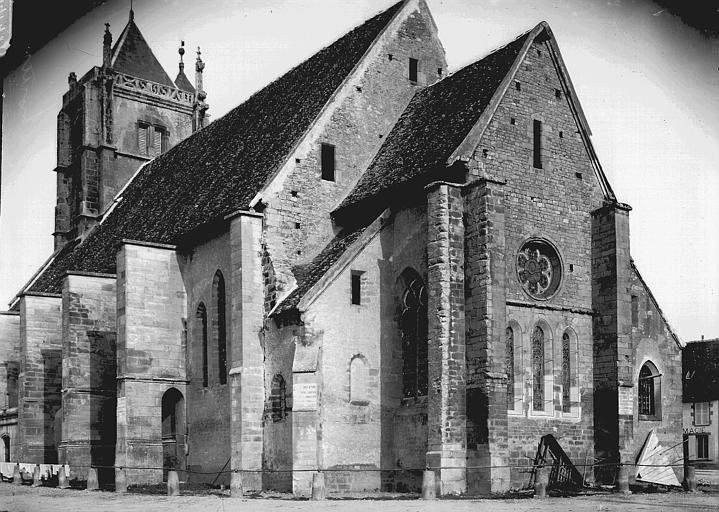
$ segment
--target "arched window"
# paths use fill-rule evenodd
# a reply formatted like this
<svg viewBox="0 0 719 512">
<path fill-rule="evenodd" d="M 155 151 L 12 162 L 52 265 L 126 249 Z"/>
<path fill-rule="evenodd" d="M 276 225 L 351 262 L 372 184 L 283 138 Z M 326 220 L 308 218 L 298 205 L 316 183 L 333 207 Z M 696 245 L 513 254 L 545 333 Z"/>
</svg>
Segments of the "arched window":
<svg viewBox="0 0 719 512">
<path fill-rule="evenodd" d="M 2 435 L 2 442 L 4 454 L 2 458 L 3 462 L 9 462 L 11 461 L 10 456 L 10 438 L 8 435 L 4 435 L 3 437 Z"/>
<path fill-rule="evenodd" d="M 279 422 L 284 420 L 287 412 L 286 399 L 286 383 L 281 374 L 276 374 L 273 379 L 272 384 L 270 398 L 270 408 L 272 420 L 273 423 Z"/>
<path fill-rule="evenodd" d="M 428 388 L 428 354 L 427 331 L 427 293 L 423 281 L 417 272 L 409 268 L 402 272 L 402 278 L 405 287 L 401 300 L 400 326 L 402 335 L 403 349 L 403 397 L 427 396 Z"/>
<path fill-rule="evenodd" d="M 572 370 L 571 357 L 571 340 L 568 333 L 564 331 L 562 338 L 562 412 L 568 413 L 571 412 L 571 389 L 572 381 L 571 374 Z"/>
<path fill-rule="evenodd" d="M 661 405 L 661 386 L 660 375 L 655 365 L 648 360 L 641 368 L 639 373 L 638 392 L 638 411 L 640 419 L 656 419 L 661 417 L 660 407 Z"/>
<path fill-rule="evenodd" d="M 350 403 L 358 405 L 365 405 L 369 402 L 367 385 L 368 383 L 368 374 L 367 365 L 363 357 L 358 355 L 353 358 L 350 363 Z"/>
<path fill-rule="evenodd" d="M 544 400 L 545 352 L 545 341 L 544 332 L 541 327 L 536 326 L 532 332 L 531 341 L 533 391 L 533 411 L 544 411 Z"/>
<path fill-rule="evenodd" d="M 513 411 L 515 404 L 515 392 L 514 388 L 515 384 L 514 367 L 515 363 L 514 346 L 514 332 L 512 328 L 508 326 L 506 329 L 505 341 L 506 345 L 505 364 L 507 376 L 507 408 Z"/>
<path fill-rule="evenodd" d="M 196 328 L 197 335 L 200 339 L 201 345 L 202 369 L 202 377 L 203 387 L 207 387 L 209 383 L 208 354 L 207 323 L 207 312 L 204 303 L 199 303 L 196 314 L 196 319 L 197 323 Z"/>
<path fill-rule="evenodd" d="M 218 365 L 219 383 L 224 385 L 227 381 L 227 362 L 226 323 L 226 303 L 225 282 L 222 273 L 218 270 L 215 275 L 213 281 L 213 302 L 215 307 L 214 324 L 214 332 L 217 345 Z"/>
</svg>

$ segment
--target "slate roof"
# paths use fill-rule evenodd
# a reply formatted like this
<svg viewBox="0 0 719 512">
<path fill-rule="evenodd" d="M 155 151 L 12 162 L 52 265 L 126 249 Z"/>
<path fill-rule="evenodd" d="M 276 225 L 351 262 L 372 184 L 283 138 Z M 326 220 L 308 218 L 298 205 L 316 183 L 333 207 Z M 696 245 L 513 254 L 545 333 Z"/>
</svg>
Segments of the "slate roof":
<svg viewBox="0 0 719 512">
<path fill-rule="evenodd" d="M 699 402 L 719 400 L 719 339 L 714 339 L 701 342 L 701 341 L 687 343 L 682 351 L 683 397 L 683 402 Z"/>
<path fill-rule="evenodd" d="M 128 23 L 119 37 L 112 51 L 111 64 L 115 71 L 175 88 L 175 85 L 157 59 L 135 23 L 132 12 Z"/>
<path fill-rule="evenodd" d="M 273 314 L 277 314 L 296 309 L 301 299 L 327 272 L 342 255 L 360 236 L 365 230 L 367 226 L 360 226 L 350 229 L 343 230 L 308 264 L 295 266 L 292 270 L 297 282 L 296 287 L 281 303 Z"/>
<path fill-rule="evenodd" d="M 354 206 L 371 201 L 381 203 L 375 210 L 383 210 L 390 197 L 395 197 L 398 189 L 413 181 L 420 179 L 446 167 L 447 160 L 462 142 L 487 107 L 502 81 L 509 72 L 530 33 L 530 31 L 478 61 L 448 76 L 435 84 L 417 92 L 392 130 L 371 164 L 353 190 L 333 213 L 334 217 L 349 216 Z"/>
<path fill-rule="evenodd" d="M 174 82 L 178 89 L 192 93 L 196 92 L 195 88 L 188 78 L 185 74 L 183 69 L 180 69 L 176 78 Z"/>
<path fill-rule="evenodd" d="M 147 164 L 128 185 L 115 209 L 73 250 L 62 251 L 31 285 L 28 291 L 60 293 L 64 274 L 68 270 L 115 273 L 115 254 L 123 239 L 173 244 L 184 235 L 237 210 L 247 209 L 251 200 L 289 155 L 298 140 L 309 128 L 327 102 L 401 7 L 399 2 L 348 33 L 255 94 L 242 104 Z"/>
</svg>

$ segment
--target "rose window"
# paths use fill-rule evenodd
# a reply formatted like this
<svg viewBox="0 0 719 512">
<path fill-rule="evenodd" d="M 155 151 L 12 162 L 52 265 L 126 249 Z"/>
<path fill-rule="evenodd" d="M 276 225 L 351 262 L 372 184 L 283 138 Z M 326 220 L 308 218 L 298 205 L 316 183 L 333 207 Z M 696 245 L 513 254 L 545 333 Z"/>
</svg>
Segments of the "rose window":
<svg viewBox="0 0 719 512">
<path fill-rule="evenodd" d="M 517 255 L 516 265 L 518 279 L 527 294 L 536 299 L 546 299 L 552 296 L 558 289 L 561 278 L 561 261 L 557 251 L 552 244 L 545 240 L 537 239 L 531 239 L 523 244 Z"/>
</svg>

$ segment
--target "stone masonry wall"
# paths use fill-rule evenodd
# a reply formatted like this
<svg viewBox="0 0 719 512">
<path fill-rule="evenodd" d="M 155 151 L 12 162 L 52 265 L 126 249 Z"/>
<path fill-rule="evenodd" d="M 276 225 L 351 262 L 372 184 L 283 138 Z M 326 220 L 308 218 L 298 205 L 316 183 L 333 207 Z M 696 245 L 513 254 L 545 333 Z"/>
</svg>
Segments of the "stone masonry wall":
<svg viewBox="0 0 719 512">
<path fill-rule="evenodd" d="M 232 295 L 229 237 L 226 233 L 192 249 L 190 253 L 182 256 L 179 260 L 184 286 L 187 291 L 187 377 L 188 381 L 187 396 L 188 408 L 194 412 L 188 416 L 188 436 L 189 454 L 187 463 L 190 469 L 208 474 L 190 474 L 191 480 L 212 482 L 216 477 L 211 472 L 219 472 L 228 461 L 230 449 L 230 392 L 227 378 L 222 384 L 219 373 L 218 334 L 217 322 L 218 318 L 217 300 L 213 293 L 213 281 L 218 270 L 222 275 L 225 283 L 226 340 L 231 340 L 231 323 L 229 319 L 229 299 Z M 203 386 L 203 357 L 202 320 L 198 315 L 201 303 L 206 310 L 208 361 L 208 386 Z M 229 475 L 225 473 L 217 477 L 217 483 L 229 485 Z M 232 359 L 227 342 L 227 362 Z M 230 367 L 226 363 L 226 372 Z"/>
<path fill-rule="evenodd" d="M 579 134 L 580 128 L 568 103 L 566 90 L 554 64 L 549 43 L 534 42 L 482 137 L 468 166 L 472 177 L 486 177 L 504 182 L 503 191 L 505 274 L 497 277 L 496 286 L 505 290 L 508 314 L 523 327 L 522 338 L 526 344 L 534 325 L 542 320 L 554 330 L 571 327 L 576 334 L 576 355 L 587 355 L 591 349 L 594 336 L 589 321 L 592 305 L 592 231 L 591 212 L 602 204 L 603 197 L 584 144 Z M 561 361 L 557 345 L 561 342 L 562 332 L 556 332 L 544 349 L 555 357 L 553 365 L 545 365 L 546 417 L 532 417 L 527 406 L 531 401 L 531 374 L 527 376 L 525 363 L 520 374 L 515 371 L 515 392 L 520 391 L 514 411 L 507 416 L 507 450 L 502 456 L 513 462 L 535 453 L 541 434 L 567 432 L 559 441 L 575 462 L 580 462 L 593 445 L 591 387 L 591 367 L 585 363 L 577 369 L 583 376 L 572 394 L 580 404 L 582 420 L 567 416 L 558 408 L 562 393 L 557 371 Z M 521 245 L 531 236 L 550 240 L 558 249 L 563 265 L 563 280 L 557 293 L 548 300 L 538 301 L 524 293 L 516 273 L 516 257 Z M 541 144 L 542 169 L 533 166 L 533 129 L 535 119 L 542 122 Z M 505 393 L 503 400 L 506 405 L 506 381 L 497 380 L 493 385 L 496 398 Z M 526 476 L 514 470 L 510 477 L 510 486 L 526 484 Z M 495 363 L 502 361 L 506 343 L 501 343 L 494 359 Z M 496 336 L 504 338 L 505 325 L 492 325 Z M 496 424 L 494 430 L 502 435 L 502 424 Z M 474 369 L 469 367 L 469 378 L 472 383 Z M 479 260 L 477 268 L 481 273 L 483 263 Z M 496 438 L 498 448 L 505 443 Z M 468 270 L 470 276 L 478 274 Z"/>
<path fill-rule="evenodd" d="M 163 475 L 161 470 L 132 468 L 159 468 L 171 455 L 179 459 L 179 467 L 183 465 L 186 426 L 178 424 L 175 444 L 162 442 L 162 400 L 165 393 L 174 388 L 185 398 L 181 406 L 185 408 L 187 403 L 185 358 L 186 348 L 184 321 L 186 317 L 186 294 L 174 247 L 127 242 L 121 246 L 117 259 L 117 428 L 116 465 L 128 468 L 127 477 L 128 484 L 161 482 Z"/>
<path fill-rule="evenodd" d="M 352 189 L 415 92 L 423 86 L 433 83 L 440 78 L 438 69 L 446 70 L 444 52 L 436 36 L 436 29 L 424 1 L 410 3 L 402 9 L 389 28 L 365 57 L 363 62 L 333 99 L 315 126 L 293 154 L 270 190 L 272 195 L 262 199 L 270 204 L 266 210 L 267 242 L 281 288 L 291 282 L 290 265 L 310 259 L 318 253 L 333 235 L 333 226 L 329 214 Z M 335 181 L 326 181 L 321 179 L 321 142 L 335 145 Z M 409 57 L 420 59 L 420 68 L 417 84 L 408 79 Z"/>
<path fill-rule="evenodd" d="M 57 446 L 60 440 L 60 417 L 56 415 L 60 408 L 62 338 L 61 296 L 25 295 L 20 300 L 20 335 L 22 356 L 19 379 L 18 445 L 20 449 L 18 453 L 18 461 L 38 463 L 56 463 L 58 458 Z"/>
<path fill-rule="evenodd" d="M 292 492 L 293 444 L 292 429 L 293 421 L 292 414 L 293 364 L 296 344 L 301 343 L 304 328 L 294 325 L 278 327 L 272 319 L 265 324 L 265 354 L 264 377 L 263 447 L 262 466 L 264 471 L 262 477 L 262 489 L 267 490 L 275 490 L 285 492 Z M 279 375 L 285 382 L 285 396 L 284 411 L 280 403 L 280 411 L 276 411 L 273 402 L 273 380 Z"/>
<path fill-rule="evenodd" d="M 632 318 L 631 307 L 629 313 L 631 328 L 631 381 L 633 385 L 631 389 L 631 397 L 624 398 L 633 409 L 633 436 L 625 448 L 635 461 L 650 431 L 654 429 L 661 445 L 669 451 L 670 458 L 677 466 L 673 468 L 679 482 L 683 482 L 683 452 L 681 444 L 683 431 L 682 384 L 682 353 L 653 299 L 649 290 L 633 267 L 629 272 L 630 294 L 637 302 L 636 319 Z M 638 415 L 638 380 L 641 367 L 647 361 L 653 362 L 661 376 L 655 384 L 661 387 L 660 417 L 655 420 L 645 419 Z"/>
<path fill-rule="evenodd" d="M 461 188 L 455 185 L 437 183 L 427 186 L 428 270 L 427 286 L 428 298 L 428 360 L 429 364 L 428 417 L 428 441 L 427 466 L 436 469 L 441 494 L 459 494 L 467 491 L 466 459 L 467 455 L 466 406 L 466 370 L 465 314 L 464 303 L 465 299 L 464 206 Z"/>
<path fill-rule="evenodd" d="M 21 357 L 20 346 L 20 318 L 18 312 L 0 312 L 0 411 L 7 408 L 16 407 L 18 398 L 17 391 L 17 381 L 19 370 Z"/>
<path fill-rule="evenodd" d="M 115 456 L 116 424 L 116 280 L 114 275 L 71 275 L 66 276 L 63 285 L 62 330 L 63 334 L 62 359 L 62 439 L 59 449 L 59 461 L 77 467 L 71 477 L 85 481 L 88 466 L 113 466 Z M 103 468 L 98 471 L 101 482 L 114 482 L 114 471 Z"/>
<path fill-rule="evenodd" d="M 397 212 L 373 239 L 339 270 L 303 315 L 306 347 L 298 345 L 295 356 L 296 371 L 301 351 L 309 351 L 313 343 L 321 359 L 315 382 L 321 382 L 319 395 L 320 417 L 311 425 L 303 423 L 309 412 L 299 412 L 296 391 L 293 400 L 293 421 L 296 425 L 293 443 L 297 446 L 305 432 L 312 433 L 319 445 L 317 460 L 304 459 L 301 451 L 295 453 L 295 467 L 325 467 L 328 492 L 340 492 L 382 489 L 403 491 L 420 489 L 421 473 L 426 463 L 427 441 L 427 397 L 403 398 L 402 349 L 399 319 L 405 284 L 400 276 L 405 269 L 414 269 L 426 283 L 427 236 L 425 207 L 414 207 Z M 351 401 L 350 367 L 354 358 L 359 358 L 366 372 L 366 400 Z M 351 274 L 360 273 L 360 304 L 351 304 Z M 309 493 L 309 479 L 296 484 L 295 492 Z M 295 373 L 294 378 L 310 375 Z M 301 385 L 294 381 L 295 390 Z"/>
<path fill-rule="evenodd" d="M 261 292 L 263 280 L 262 269 L 262 239 L 263 219 L 261 215 L 247 212 L 241 212 L 230 220 L 229 244 L 230 248 L 230 272 L 227 281 L 231 290 L 230 309 L 231 336 L 228 340 L 230 358 L 228 362 L 229 373 L 230 401 L 231 487 L 240 483 L 245 490 L 262 490 L 262 477 L 259 471 L 262 467 L 264 395 L 264 335 L 263 328 L 264 298 Z"/>
</svg>

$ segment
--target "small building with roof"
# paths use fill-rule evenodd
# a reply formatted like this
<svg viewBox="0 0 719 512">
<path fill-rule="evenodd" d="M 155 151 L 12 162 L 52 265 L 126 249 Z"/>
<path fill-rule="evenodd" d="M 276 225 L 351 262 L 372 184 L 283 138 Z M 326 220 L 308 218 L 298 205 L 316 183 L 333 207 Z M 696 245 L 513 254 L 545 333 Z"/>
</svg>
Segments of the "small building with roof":
<svg viewBox="0 0 719 512">
<path fill-rule="evenodd" d="M 714 470 L 714 479 L 719 482 L 718 472 L 719 468 L 719 339 L 708 339 L 689 342 L 683 350 L 683 393 L 682 398 L 684 409 L 683 418 L 685 442 L 685 454 L 689 463 L 699 470 Z"/>
</svg>

